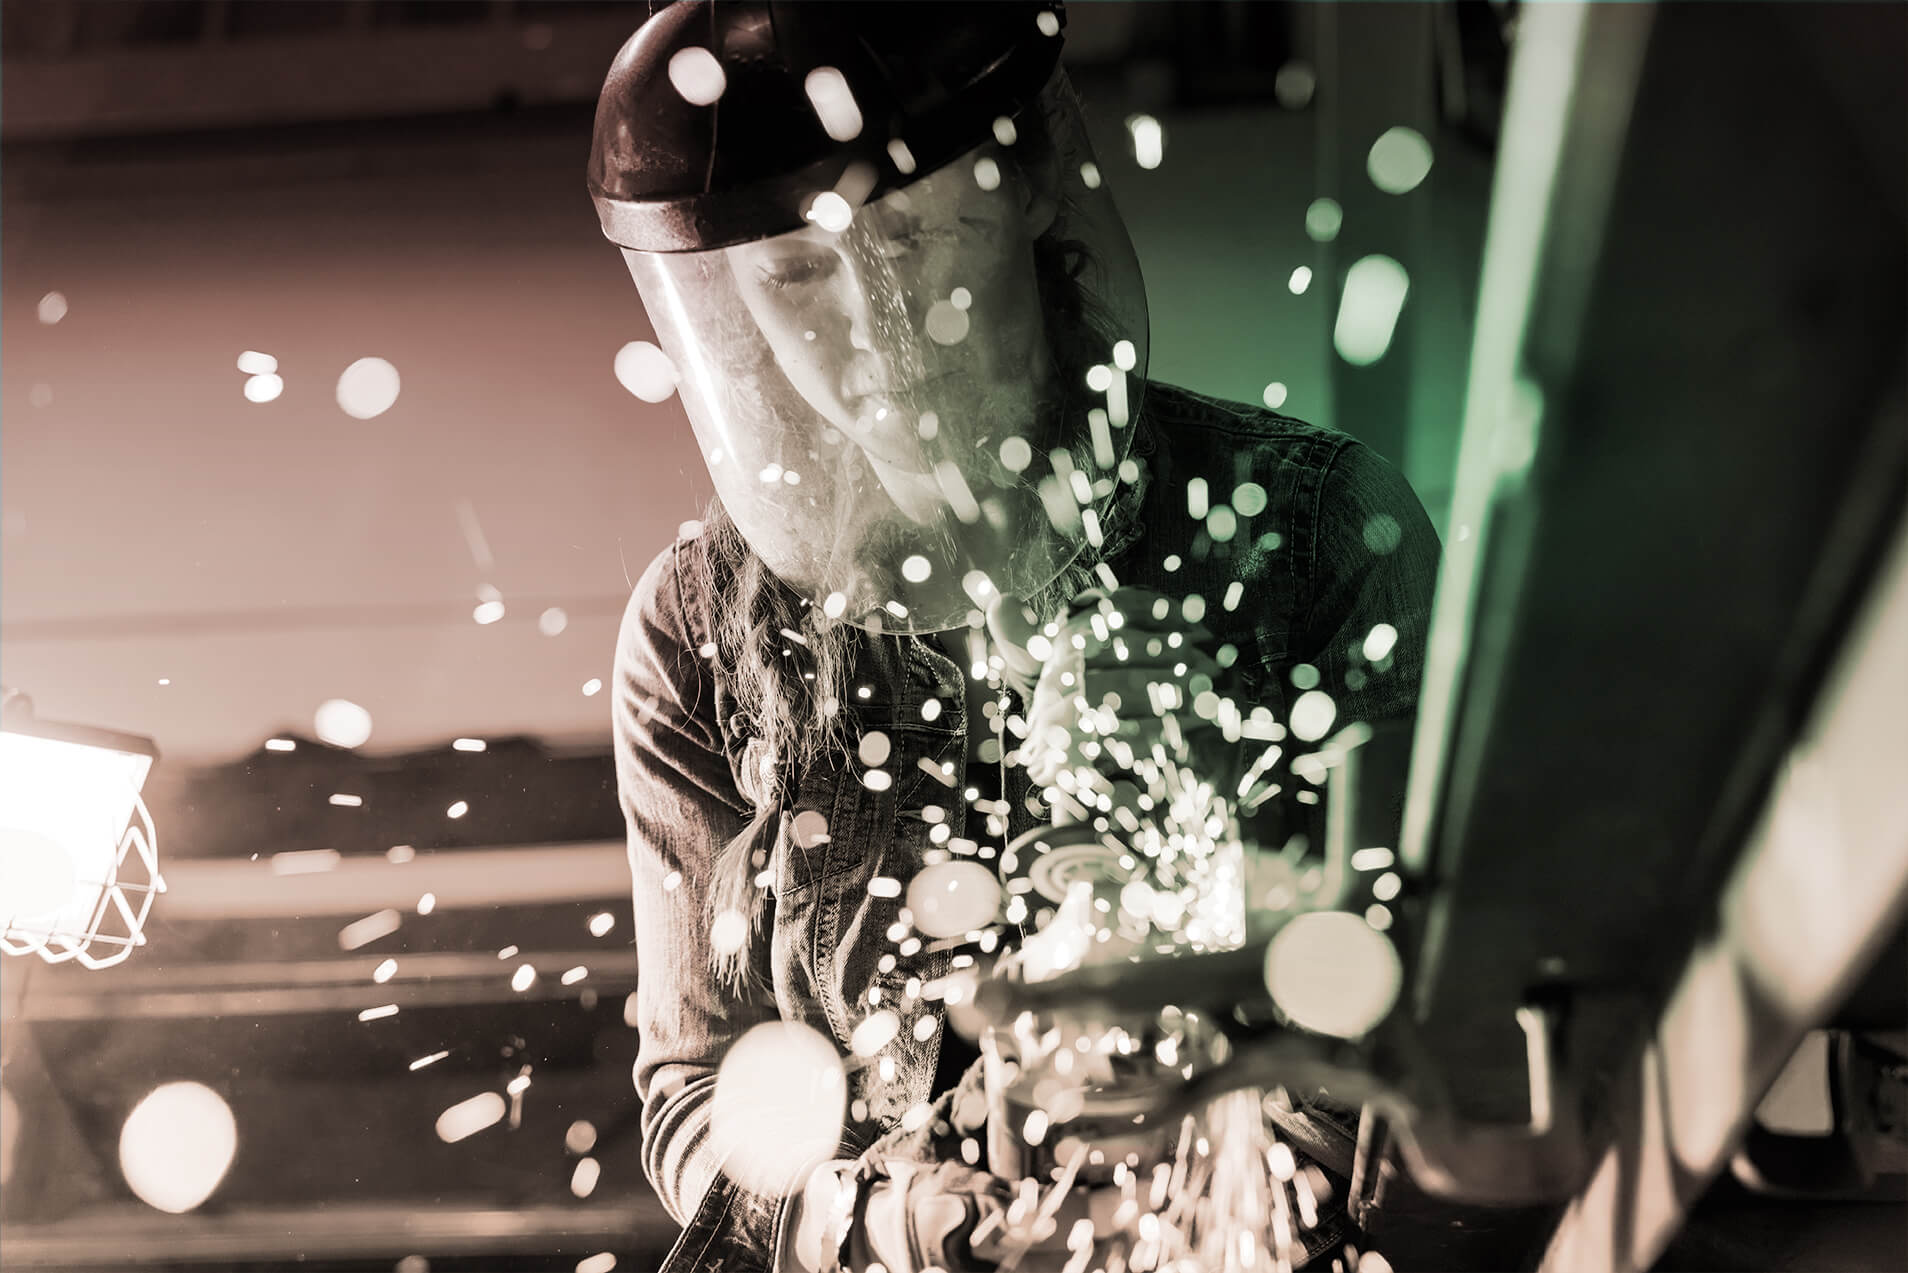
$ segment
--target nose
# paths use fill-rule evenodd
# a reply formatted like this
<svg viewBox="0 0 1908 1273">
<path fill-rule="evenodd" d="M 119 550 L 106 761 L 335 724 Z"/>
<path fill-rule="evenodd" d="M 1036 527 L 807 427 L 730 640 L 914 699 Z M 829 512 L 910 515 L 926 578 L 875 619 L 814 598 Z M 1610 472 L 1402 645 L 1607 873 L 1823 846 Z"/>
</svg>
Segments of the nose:
<svg viewBox="0 0 1908 1273">
<path fill-rule="evenodd" d="M 834 275 L 831 301 L 844 326 L 848 345 L 853 354 L 841 372 L 841 390 L 850 397 L 890 389 L 889 363 L 895 351 L 882 336 L 883 321 L 892 321 L 885 293 L 893 285 L 865 269 L 846 253 Z"/>
<path fill-rule="evenodd" d="M 835 272 L 835 303 L 846 321 L 849 343 L 852 349 L 866 353 L 876 353 L 875 332 L 875 304 L 869 284 L 858 264 L 850 255 L 843 254 L 840 265 Z"/>
</svg>

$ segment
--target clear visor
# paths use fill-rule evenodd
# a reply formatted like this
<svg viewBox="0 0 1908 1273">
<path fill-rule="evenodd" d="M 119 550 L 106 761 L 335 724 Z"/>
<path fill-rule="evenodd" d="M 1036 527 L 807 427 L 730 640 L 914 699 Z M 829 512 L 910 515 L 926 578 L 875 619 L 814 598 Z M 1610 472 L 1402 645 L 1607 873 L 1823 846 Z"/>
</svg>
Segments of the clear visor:
<svg viewBox="0 0 1908 1273">
<path fill-rule="evenodd" d="M 996 140 L 873 202 L 857 202 L 853 190 L 817 191 L 802 230 L 701 253 L 625 253 L 724 506 L 751 547 L 777 576 L 833 618 L 880 631 L 934 632 L 965 624 L 995 591 L 1035 594 L 1099 539 L 1122 474 L 1147 359 L 1144 291 L 1131 244 L 1102 184 L 1064 81 L 1056 77 L 1038 109 L 996 124 Z"/>
</svg>

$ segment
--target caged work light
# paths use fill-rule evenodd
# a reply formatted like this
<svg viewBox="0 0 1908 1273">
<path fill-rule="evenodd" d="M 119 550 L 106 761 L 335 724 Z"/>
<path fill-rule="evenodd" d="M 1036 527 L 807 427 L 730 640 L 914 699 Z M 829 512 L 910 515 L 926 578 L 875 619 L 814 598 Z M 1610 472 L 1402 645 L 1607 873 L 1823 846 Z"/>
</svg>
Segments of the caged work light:
<svg viewBox="0 0 1908 1273">
<path fill-rule="evenodd" d="M 0 863 L 0 951 L 13 955 L 36 953 L 51 964 L 75 960 L 92 970 L 119 963 L 144 941 L 143 928 L 155 894 L 165 890 L 158 868 L 154 827 L 140 793 L 158 751 L 150 739 L 102 729 L 36 720 L 30 700 L 15 690 L 0 690 Z"/>
</svg>

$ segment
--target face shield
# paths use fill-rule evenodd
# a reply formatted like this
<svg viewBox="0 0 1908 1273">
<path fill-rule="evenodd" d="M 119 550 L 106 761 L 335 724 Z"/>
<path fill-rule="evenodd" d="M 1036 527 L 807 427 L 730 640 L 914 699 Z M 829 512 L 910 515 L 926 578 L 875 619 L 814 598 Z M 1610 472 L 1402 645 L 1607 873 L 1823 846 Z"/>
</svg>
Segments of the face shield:
<svg viewBox="0 0 1908 1273">
<path fill-rule="evenodd" d="M 905 183 L 877 191 L 870 166 L 851 164 L 828 186 L 799 197 L 800 228 L 698 250 L 624 251 L 722 502 L 747 542 L 779 579 L 832 618 L 881 631 L 934 632 L 966 624 L 996 590 L 1030 595 L 1049 583 L 1081 553 L 1097 546 L 1126 458 L 1147 362 L 1147 318 L 1139 268 L 1123 225 L 1099 179 L 1070 90 L 1057 70 L 1025 110 L 995 120 L 992 139 Z"/>
</svg>

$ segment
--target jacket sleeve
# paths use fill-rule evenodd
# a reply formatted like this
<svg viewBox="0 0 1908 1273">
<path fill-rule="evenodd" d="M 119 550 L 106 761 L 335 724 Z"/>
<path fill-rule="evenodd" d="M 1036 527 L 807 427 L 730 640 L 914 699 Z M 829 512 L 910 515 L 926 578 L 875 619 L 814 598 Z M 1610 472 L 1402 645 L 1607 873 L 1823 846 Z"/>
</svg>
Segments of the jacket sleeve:
<svg viewBox="0 0 1908 1273">
<path fill-rule="evenodd" d="M 1350 440 L 1336 452 L 1320 484 L 1308 576 L 1313 583 L 1299 647 L 1319 672 L 1321 686 L 1334 697 L 1337 723 L 1407 721 L 1415 715 L 1441 547 L 1436 533 L 1416 494 L 1395 467 L 1362 443 Z M 1385 632 L 1367 642 L 1383 624 L 1396 636 L 1385 649 Z"/>
<path fill-rule="evenodd" d="M 613 734 L 619 801 L 626 821 L 638 966 L 636 1001 L 639 1044 L 633 1079 L 642 1102 L 643 1167 L 651 1185 L 677 1223 L 686 1225 L 720 1171 L 720 1155 L 709 1134 L 716 1070 L 728 1046 L 748 1028 L 775 1015 L 772 1007 L 746 1001 L 719 985 L 712 971 L 708 910 L 712 867 L 720 847 L 743 832 L 750 818 L 732 777 L 716 719 L 713 674 L 689 636 L 677 544 L 656 557 L 637 584 L 622 620 L 614 661 Z"/>
</svg>

